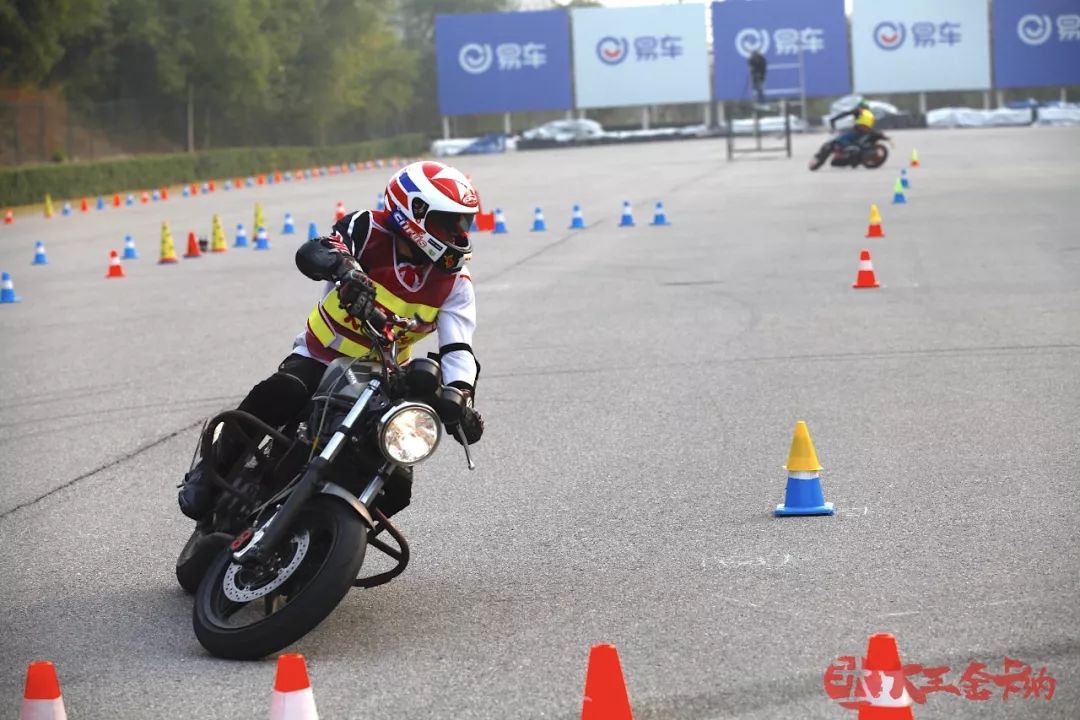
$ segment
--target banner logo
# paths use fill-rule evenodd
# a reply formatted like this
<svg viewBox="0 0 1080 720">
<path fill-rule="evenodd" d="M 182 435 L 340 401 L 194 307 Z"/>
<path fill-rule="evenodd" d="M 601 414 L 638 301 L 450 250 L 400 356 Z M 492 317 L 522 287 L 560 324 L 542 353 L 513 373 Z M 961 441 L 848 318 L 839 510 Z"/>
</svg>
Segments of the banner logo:
<svg viewBox="0 0 1080 720">
<path fill-rule="evenodd" d="M 902 23 L 896 23 L 889 21 L 880 22 L 874 29 L 873 34 L 873 39 L 875 43 L 880 48 L 888 51 L 895 50 L 902 46 L 905 38 L 905 25 Z"/>
<path fill-rule="evenodd" d="M 1036 46 L 1044 44 L 1050 38 L 1053 28 L 1053 24 L 1049 15 L 1028 14 L 1020 18 L 1017 27 L 1017 32 L 1021 41 L 1030 46 Z"/>
<path fill-rule="evenodd" d="M 736 51 L 745 58 L 749 58 L 755 50 L 763 54 L 767 54 L 769 47 L 769 35 L 766 29 L 746 28 L 738 33 L 735 37 L 734 43 Z"/>
<path fill-rule="evenodd" d="M 600 39 L 596 47 L 596 52 L 599 59 L 604 63 L 610 65 L 616 65 L 622 62 L 626 57 L 628 53 L 628 43 L 626 39 L 612 36 L 607 36 Z"/>
<path fill-rule="evenodd" d="M 471 74 L 481 74 L 487 71 L 491 66 L 494 56 L 490 45 L 474 43 L 469 43 L 461 47 L 458 56 L 459 63 L 463 70 Z"/>
</svg>

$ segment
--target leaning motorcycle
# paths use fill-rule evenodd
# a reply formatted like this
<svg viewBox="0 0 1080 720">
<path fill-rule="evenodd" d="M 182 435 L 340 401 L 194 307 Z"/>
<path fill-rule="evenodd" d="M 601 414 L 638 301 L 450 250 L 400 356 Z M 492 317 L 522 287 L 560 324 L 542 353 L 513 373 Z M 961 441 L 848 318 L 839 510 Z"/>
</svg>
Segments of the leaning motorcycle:
<svg viewBox="0 0 1080 720">
<path fill-rule="evenodd" d="M 889 154 L 889 149 L 886 145 L 892 146 L 892 140 L 882 133 L 876 130 L 871 130 L 868 134 L 853 143 L 842 145 L 834 138 L 825 142 L 809 162 L 808 166 L 811 171 L 816 171 L 832 156 L 830 165 L 834 167 L 847 167 L 856 168 L 861 165 L 869 169 L 876 169 L 885 163 Z"/>
<path fill-rule="evenodd" d="M 211 461 L 203 464 L 222 493 L 211 515 L 199 524 L 177 560 L 176 575 L 183 589 L 195 593 L 193 624 L 197 640 L 213 655 L 232 659 L 258 659 L 296 642 L 329 615 L 352 587 L 368 588 L 384 584 L 403 572 L 409 560 L 409 545 L 380 507 L 415 464 L 430 458 L 439 445 L 444 425 L 455 427 L 471 470 L 474 466 L 459 423 L 467 400 L 458 389 L 442 385 L 438 360 L 432 357 L 415 359 L 403 366 L 397 362 L 398 340 L 418 323 L 375 311 L 358 322 L 379 356 L 377 361 L 343 358 L 330 363 L 311 402 L 309 415 L 280 430 L 238 409 L 224 412 L 206 422 L 193 461 L 212 457 L 213 443 L 224 430 L 246 440 L 243 456 L 220 475 Z M 366 577 L 358 577 L 369 545 L 395 561 L 392 569 Z"/>
</svg>

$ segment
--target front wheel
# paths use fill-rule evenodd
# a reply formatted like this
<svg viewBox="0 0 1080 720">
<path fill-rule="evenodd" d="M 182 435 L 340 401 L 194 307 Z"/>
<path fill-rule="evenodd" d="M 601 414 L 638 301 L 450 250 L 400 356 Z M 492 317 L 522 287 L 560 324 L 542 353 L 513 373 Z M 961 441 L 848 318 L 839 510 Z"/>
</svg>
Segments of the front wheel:
<svg viewBox="0 0 1080 720">
<path fill-rule="evenodd" d="M 296 642 L 328 616 L 347 593 L 360 571 L 367 543 L 367 527 L 357 513 L 340 500 L 325 496 L 317 496 L 308 502 L 297 515 L 287 536 L 266 564 L 243 566 L 233 562 L 230 547 L 221 552 L 207 571 L 196 596 L 193 613 L 194 631 L 200 643 L 212 654 L 222 658 L 248 660 L 261 658 Z"/>
</svg>

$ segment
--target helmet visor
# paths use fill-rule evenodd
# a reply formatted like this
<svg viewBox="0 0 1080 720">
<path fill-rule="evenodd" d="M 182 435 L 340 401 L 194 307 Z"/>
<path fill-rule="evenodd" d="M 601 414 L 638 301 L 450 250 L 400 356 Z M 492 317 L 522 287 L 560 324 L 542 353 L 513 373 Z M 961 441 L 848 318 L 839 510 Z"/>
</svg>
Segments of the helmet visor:
<svg viewBox="0 0 1080 720">
<path fill-rule="evenodd" d="M 470 246 L 468 235 L 471 226 L 473 215 L 469 214 L 440 211 L 433 211 L 428 214 L 425 223 L 425 229 L 438 240 L 448 245 L 454 246 L 460 249 L 467 250 Z"/>
</svg>

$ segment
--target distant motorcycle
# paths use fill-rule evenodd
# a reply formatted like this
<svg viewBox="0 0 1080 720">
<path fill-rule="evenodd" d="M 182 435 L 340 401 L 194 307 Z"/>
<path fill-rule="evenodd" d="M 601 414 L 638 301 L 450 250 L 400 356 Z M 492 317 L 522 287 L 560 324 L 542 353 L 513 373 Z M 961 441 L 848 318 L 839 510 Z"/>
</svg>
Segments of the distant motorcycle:
<svg viewBox="0 0 1080 720">
<path fill-rule="evenodd" d="M 856 168 L 861 165 L 869 169 L 876 169 L 885 163 L 889 154 L 889 150 L 885 143 L 892 145 L 892 140 L 883 133 L 873 130 L 855 142 L 842 146 L 835 137 L 825 142 L 809 162 L 808 166 L 811 171 L 816 171 L 832 156 L 830 165 L 834 167 L 847 167 Z"/>
<path fill-rule="evenodd" d="M 362 329 L 380 356 L 377 361 L 341 358 L 328 365 L 307 415 L 279 431 L 247 413 L 231 409 L 212 418 L 204 428 L 195 456 L 211 457 L 212 445 L 225 426 L 247 438 L 246 454 L 221 477 L 207 461 L 207 469 L 223 492 L 212 514 L 198 526 L 177 560 L 176 573 L 182 588 L 195 594 L 193 624 L 197 639 L 213 655 L 233 659 L 257 659 L 280 650 L 301 638 L 328 616 L 352 586 L 370 588 L 390 581 L 404 570 L 409 560 L 409 544 L 381 510 L 383 492 L 390 493 L 398 475 L 431 456 L 439 444 L 443 423 L 452 425 L 461 419 L 466 398 L 458 389 L 442 385 L 439 362 L 421 357 L 403 366 L 397 362 L 397 343 L 417 322 L 375 312 L 360 320 Z M 378 549 L 397 563 L 391 569 L 371 576 L 357 578 L 368 546 Z M 455 425 L 470 467 L 469 449 L 459 425 Z M 385 532 L 392 544 L 378 537 Z"/>
</svg>

